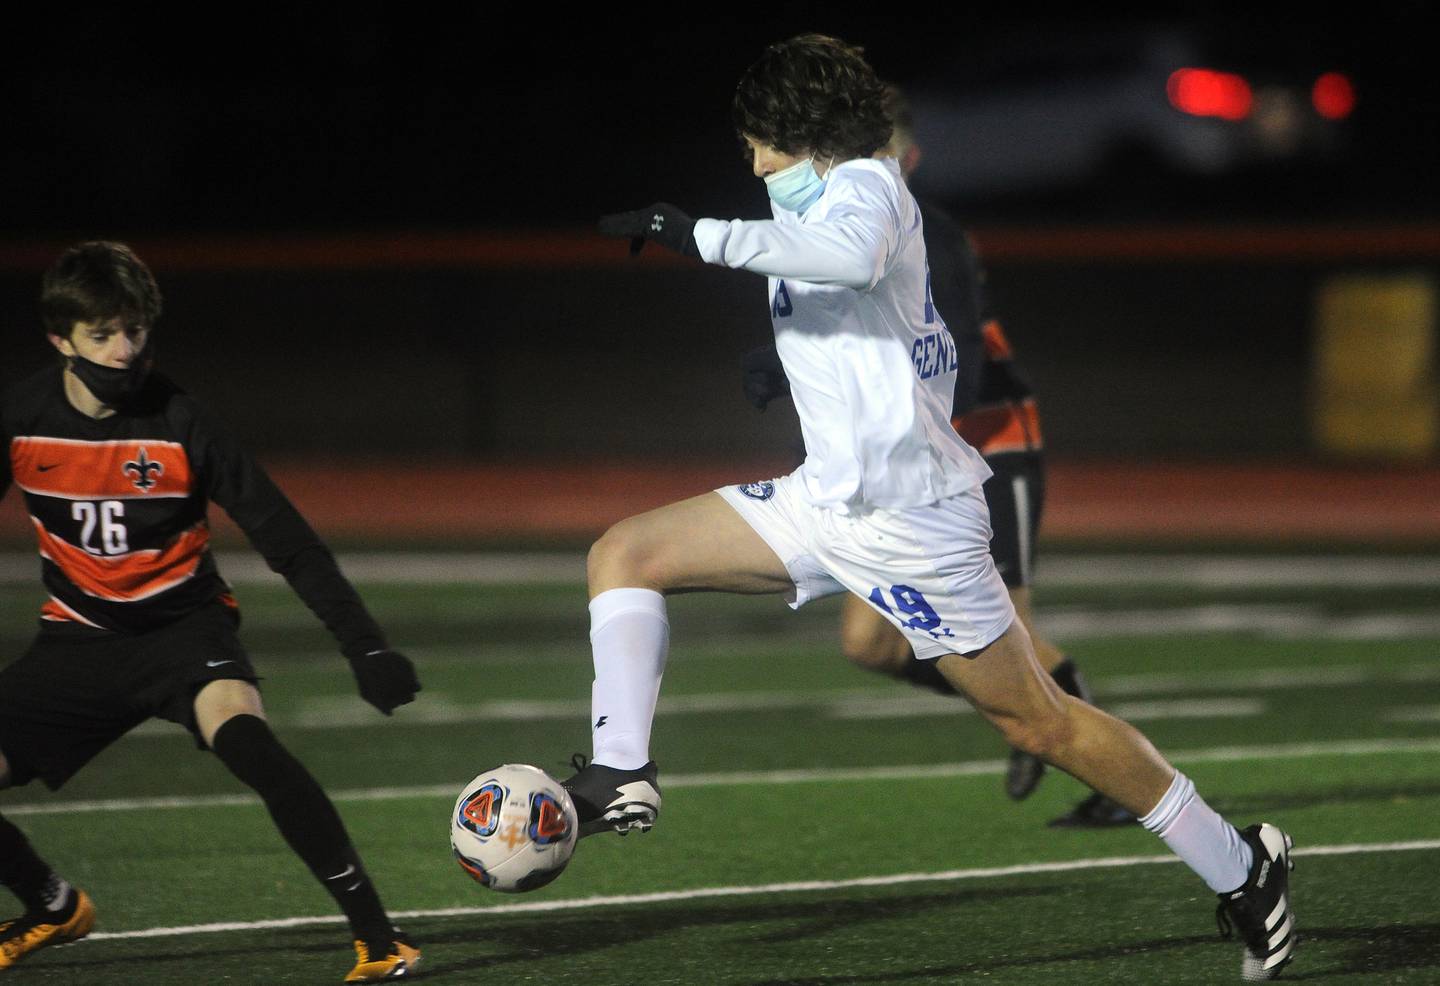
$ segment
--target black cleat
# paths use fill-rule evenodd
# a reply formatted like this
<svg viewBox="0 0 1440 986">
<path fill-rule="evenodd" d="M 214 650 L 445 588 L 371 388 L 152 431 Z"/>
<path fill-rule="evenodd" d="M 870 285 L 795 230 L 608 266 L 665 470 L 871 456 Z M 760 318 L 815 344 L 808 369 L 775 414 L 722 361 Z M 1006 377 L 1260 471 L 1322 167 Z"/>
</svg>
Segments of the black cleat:
<svg viewBox="0 0 1440 986">
<path fill-rule="evenodd" d="M 1124 826 L 1137 823 L 1138 819 L 1136 815 L 1104 795 L 1096 792 L 1078 803 L 1069 813 L 1056 817 L 1047 823 L 1049 827 L 1064 828 L 1103 828 Z"/>
<path fill-rule="evenodd" d="M 1293 862 L 1290 858 L 1291 838 L 1277 827 L 1266 823 L 1249 826 L 1240 833 L 1253 850 L 1254 858 L 1246 882 L 1235 891 L 1220 894 L 1216 914 L 1221 936 L 1228 939 L 1236 929 L 1246 946 L 1242 959 L 1242 976 L 1246 981 L 1257 982 L 1275 978 L 1292 958 L 1298 939 L 1289 902 L 1288 885 Z"/>
<path fill-rule="evenodd" d="M 658 816 L 661 800 L 657 777 L 657 766 L 653 760 L 636 770 L 624 770 L 586 762 L 578 755 L 572 762 L 578 772 L 561 783 L 571 794 L 580 824 L 579 838 L 611 830 L 623 835 L 634 829 L 648 833 Z"/>
<path fill-rule="evenodd" d="M 1017 801 L 1025 799 L 1035 790 L 1043 776 L 1046 765 L 1041 759 L 1018 749 L 1012 749 L 1008 763 L 1005 782 L 1005 789 L 1010 798 Z"/>
</svg>

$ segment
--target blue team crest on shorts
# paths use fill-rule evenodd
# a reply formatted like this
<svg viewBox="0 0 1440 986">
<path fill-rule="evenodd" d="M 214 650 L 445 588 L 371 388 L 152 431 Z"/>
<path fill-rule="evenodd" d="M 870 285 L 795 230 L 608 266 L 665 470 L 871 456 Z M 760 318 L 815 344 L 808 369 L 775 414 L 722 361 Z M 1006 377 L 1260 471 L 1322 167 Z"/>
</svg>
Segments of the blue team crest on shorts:
<svg viewBox="0 0 1440 986">
<path fill-rule="evenodd" d="M 738 490 L 746 497 L 760 501 L 769 500 L 774 494 L 775 490 L 773 481 L 760 481 L 737 486 Z"/>
</svg>

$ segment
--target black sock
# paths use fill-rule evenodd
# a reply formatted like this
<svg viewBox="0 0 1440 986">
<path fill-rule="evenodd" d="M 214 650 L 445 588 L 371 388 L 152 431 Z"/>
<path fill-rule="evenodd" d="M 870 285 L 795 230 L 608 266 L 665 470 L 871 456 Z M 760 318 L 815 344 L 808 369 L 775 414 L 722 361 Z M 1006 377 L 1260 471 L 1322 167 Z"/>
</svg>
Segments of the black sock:
<svg viewBox="0 0 1440 986">
<path fill-rule="evenodd" d="M 215 734 L 211 748 L 234 775 L 260 796 L 284 839 L 334 898 L 350 922 L 353 935 L 377 948 L 390 942 L 394 930 L 332 803 L 304 766 L 284 748 L 264 721 L 251 715 L 238 715 L 225 722 Z"/>
<path fill-rule="evenodd" d="M 7 887 L 20 899 L 27 913 L 45 911 L 57 913 L 73 909 L 74 901 L 70 886 L 36 854 L 22 831 L 0 815 L 0 883 Z"/>
<path fill-rule="evenodd" d="M 958 695 L 957 690 L 941 672 L 936 660 L 921 660 L 912 656 L 900 670 L 899 676 L 913 684 L 946 695 Z"/>
<path fill-rule="evenodd" d="M 1049 673 L 1066 693 L 1087 703 L 1093 705 L 1093 697 L 1087 683 L 1072 660 L 1067 657 Z"/>
</svg>

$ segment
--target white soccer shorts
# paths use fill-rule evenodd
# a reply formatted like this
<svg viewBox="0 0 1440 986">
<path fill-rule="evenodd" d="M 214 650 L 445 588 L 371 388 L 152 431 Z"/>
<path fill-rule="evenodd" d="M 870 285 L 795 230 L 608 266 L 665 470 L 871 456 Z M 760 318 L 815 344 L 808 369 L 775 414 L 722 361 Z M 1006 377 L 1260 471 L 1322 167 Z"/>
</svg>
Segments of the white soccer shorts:
<svg viewBox="0 0 1440 986">
<path fill-rule="evenodd" d="M 925 506 L 846 514 L 809 504 L 801 497 L 801 482 L 793 474 L 772 480 L 722 488 L 716 490 L 780 558 L 795 585 L 787 600 L 793 609 L 822 597 L 849 590 L 868 602 L 905 634 L 919 659 L 975 652 L 997 639 L 1013 623 L 1015 613 L 1006 588 L 989 554 L 991 531 L 986 505 L 979 486 Z"/>
</svg>

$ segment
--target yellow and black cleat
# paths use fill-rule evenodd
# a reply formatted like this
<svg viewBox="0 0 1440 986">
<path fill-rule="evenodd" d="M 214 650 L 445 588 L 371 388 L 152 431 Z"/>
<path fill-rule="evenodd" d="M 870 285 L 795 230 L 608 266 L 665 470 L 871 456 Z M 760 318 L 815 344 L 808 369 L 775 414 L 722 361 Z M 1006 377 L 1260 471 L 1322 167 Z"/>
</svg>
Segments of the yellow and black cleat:
<svg viewBox="0 0 1440 986">
<path fill-rule="evenodd" d="M 68 919 L 54 924 L 54 916 L 46 913 L 28 913 L 20 917 L 0 924 L 0 971 L 8 969 L 41 948 L 77 941 L 90 933 L 95 924 L 95 911 L 92 901 L 83 891 L 75 889 L 76 899 L 74 909 Z"/>
<path fill-rule="evenodd" d="M 344 983 L 359 983 L 378 982 L 411 977 L 418 973 L 421 959 L 421 951 L 402 936 L 398 936 L 389 943 L 386 954 L 372 957 L 370 949 L 363 940 L 354 940 L 358 963 L 345 978 Z"/>
</svg>

